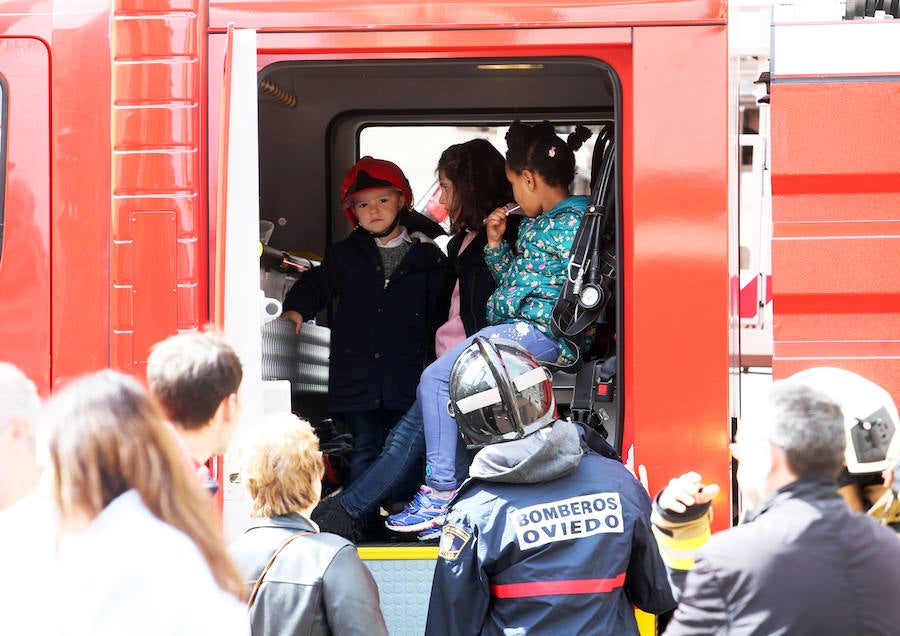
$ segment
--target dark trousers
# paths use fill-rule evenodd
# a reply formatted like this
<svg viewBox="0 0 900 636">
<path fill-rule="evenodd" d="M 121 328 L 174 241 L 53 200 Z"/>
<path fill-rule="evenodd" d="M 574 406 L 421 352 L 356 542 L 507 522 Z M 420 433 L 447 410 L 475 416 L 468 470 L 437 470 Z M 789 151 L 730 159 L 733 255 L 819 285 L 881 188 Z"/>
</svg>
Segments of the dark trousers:
<svg viewBox="0 0 900 636">
<path fill-rule="evenodd" d="M 353 450 L 349 456 L 349 477 L 345 488 L 359 484 L 361 477 L 375 462 L 381 452 L 387 438 L 391 431 L 404 415 L 403 411 L 383 409 L 343 413 L 342 418 L 353 438 Z M 398 502 L 407 500 L 411 495 L 408 490 L 417 488 L 420 477 L 416 475 L 412 486 L 406 483 L 409 479 L 403 479 L 392 485 L 391 490 L 386 493 L 392 500 Z M 393 466 L 394 470 L 399 470 L 401 466 Z"/>
<path fill-rule="evenodd" d="M 348 487 L 344 488 L 339 496 L 340 503 L 351 516 L 358 518 L 365 513 L 375 510 L 384 500 L 389 498 L 395 503 L 406 502 L 413 497 L 423 479 L 425 442 L 423 430 L 423 417 L 419 403 L 415 402 L 396 424 L 390 432 L 377 459 L 368 468 L 362 476 Z"/>
</svg>

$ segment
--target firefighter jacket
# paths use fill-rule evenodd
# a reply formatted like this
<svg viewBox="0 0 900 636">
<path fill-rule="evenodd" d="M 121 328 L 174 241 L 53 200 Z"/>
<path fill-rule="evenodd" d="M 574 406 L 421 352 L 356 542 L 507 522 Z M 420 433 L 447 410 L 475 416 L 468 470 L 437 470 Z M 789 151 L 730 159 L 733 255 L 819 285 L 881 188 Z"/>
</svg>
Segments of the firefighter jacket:
<svg viewBox="0 0 900 636">
<path fill-rule="evenodd" d="M 672 588 L 683 588 L 676 611 L 665 636 L 693 634 L 835 636 L 858 634 L 889 636 L 900 632 L 900 544 L 895 533 L 861 513 L 852 513 L 836 492 L 834 482 L 826 479 L 805 479 L 793 482 L 765 498 L 740 525 L 709 537 L 709 515 L 704 513 L 674 520 L 656 505 L 653 520 L 662 552 L 676 582 Z"/>
<path fill-rule="evenodd" d="M 283 304 L 284 311 L 297 311 L 308 321 L 333 301 L 337 301 L 331 324 L 329 376 L 329 407 L 332 412 L 353 412 L 380 409 L 406 411 L 416 398 L 416 390 L 423 368 L 433 359 L 434 325 L 431 315 L 444 271 L 445 257 L 438 247 L 423 234 L 411 234 L 412 245 L 386 282 L 380 255 L 373 239 L 363 229 L 356 229 L 349 237 L 326 248 L 322 265 L 304 273 L 288 293 Z"/>
<path fill-rule="evenodd" d="M 484 447 L 475 457 L 467 479 L 450 506 L 440 543 L 425 633 L 433 635 L 516 634 L 542 635 L 639 634 L 632 605 L 652 613 L 666 612 L 675 606 L 649 522 L 651 501 L 642 486 L 619 461 L 602 456 L 586 445 L 580 426 L 560 420 L 521 440 Z"/>
</svg>

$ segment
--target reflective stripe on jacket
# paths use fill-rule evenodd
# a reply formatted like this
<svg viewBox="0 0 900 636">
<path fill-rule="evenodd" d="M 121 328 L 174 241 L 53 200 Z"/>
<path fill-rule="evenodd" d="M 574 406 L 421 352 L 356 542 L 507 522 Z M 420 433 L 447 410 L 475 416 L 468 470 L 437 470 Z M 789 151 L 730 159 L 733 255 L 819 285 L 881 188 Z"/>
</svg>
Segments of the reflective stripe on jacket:
<svg viewBox="0 0 900 636">
<path fill-rule="evenodd" d="M 545 472 L 541 481 L 511 483 L 472 478 L 465 483 L 452 504 L 443 530 L 425 633 L 434 635 L 457 634 L 507 635 L 512 634 L 596 634 L 637 635 L 638 631 L 632 605 L 657 615 L 674 607 L 664 567 L 650 528 L 650 499 L 640 483 L 620 463 L 585 448 L 583 455 L 556 475 Z M 492 464 L 509 468 L 497 454 L 512 451 L 516 445 L 543 434 L 541 430 L 525 439 L 486 447 L 495 453 Z M 556 421 L 551 436 L 564 426 L 581 431 L 574 424 Z M 547 467 L 541 462 L 530 474 Z M 537 449 L 528 456 L 538 456 L 544 449 Z"/>
</svg>

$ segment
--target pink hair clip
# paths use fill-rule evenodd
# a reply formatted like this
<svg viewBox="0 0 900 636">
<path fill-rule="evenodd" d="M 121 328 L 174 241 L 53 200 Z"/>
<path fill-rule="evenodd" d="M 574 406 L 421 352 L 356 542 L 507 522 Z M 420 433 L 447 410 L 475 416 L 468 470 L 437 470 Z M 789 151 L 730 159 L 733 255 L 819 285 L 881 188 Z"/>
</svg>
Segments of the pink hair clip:
<svg viewBox="0 0 900 636">
<path fill-rule="evenodd" d="M 556 153 L 556 149 L 555 145 L 553 145 L 549 148 L 548 155 L 551 158 L 555 157 Z"/>
</svg>

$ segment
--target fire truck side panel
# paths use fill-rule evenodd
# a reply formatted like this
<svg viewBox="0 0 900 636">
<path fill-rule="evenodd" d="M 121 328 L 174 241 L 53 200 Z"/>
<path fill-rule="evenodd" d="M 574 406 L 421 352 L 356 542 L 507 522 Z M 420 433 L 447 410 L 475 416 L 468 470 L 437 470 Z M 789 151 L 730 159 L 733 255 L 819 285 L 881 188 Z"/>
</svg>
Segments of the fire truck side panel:
<svg viewBox="0 0 900 636">
<path fill-rule="evenodd" d="M 771 95 L 772 113 L 773 267 L 774 304 L 776 313 L 773 371 L 777 378 L 811 366 L 840 366 L 863 374 L 900 396 L 900 226 L 900 162 L 894 140 L 900 138 L 900 120 L 883 114 L 900 111 L 900 62 L 895 54 L 900 37 L 900 25 L 889 21 L 857 21 L 840 24 L 775 26 Z"/>
<path fill-rule="evenodd" d="M 73 0 L 63 3 L 18 0 L 3 3 L 0 13 L 0 33 L 16 49 L 14 59 L 4 60 L 2 72 L 15 74 L 22 64 L 33 64 L 24 77 L 11 84 L 6 170 L 8 179 L 5 203 L 11 228 L 3 240 L 6 253 L 0 274 L 4 316 L 0 328 L 3 358 L 19 363 L 45 393 L 66 378 L 108 366 L 108 325 L 109 95 L 109 3 L 104 0 Z M 14 228 L 19 233 L 28 214 L 32 236 L 11 237 Z M 43 52 L 38 54 L 33 40 L 15 38 L 38 38 Z M 7 276 L 17 279 L 14 286 Z"/>
<path fill-rule="evenodd" d="M 453 0 L 449 2 L 423 2 L 416 0 L 377 1 L 364 4 L 330 2 L 326 0 L 304 0 L 296 2 L 273 2 L 265 0 L 211 0 L 210 5 L 210 28 L 224 31 L 229 23 L 262 31 L 302 29 L 317 31 L 345 30 L 350 31 L 364 31 L 376 29 L 434 29 L 452 25 L 456 28 L 485 28 L 507 23 L 521 28 L 540 27 L 572 27 L 594 25 L 631 25 L 677 23 L 724 23 L 728 3 L 724 0 L 599 0 L 587 3 L 576 0 L 522 0 L 512 5 L 505 2 L 487 2 L 475 3 L 465 0 Z"/>
<path fill-rule="evenodd" d="M 52 271 L 52 383 L 55 387 L 70 378 L 109 366 L 110 176 L 110 97 L 111 75 L 110 52 L 110 3 L 105 0 L 74 0 L 51 3 L 58 10 L 52 15 L 51 98 L 52 215 L 51 219 Z M 47 3 L 34 2 L 32 11 L 37 14 L 47 10 Z"/>
<path fill-rule="evenodd" d="M 50 174 L 49 154 L 50 142 L 50 54 L 44 41 L 35 38 L 0 37 L 0 144 L 0 155 L 4 160 L 0 191 L 2 206 L 0 210 L 0 353 L 0 359 L 14 363 L 36 382 L 43 393 L 49 392 L 50 382 Z"/>
<path fill-rule="evenodd" d="M 633 148 L 633 162 L 626 155 L 625 188 L 635 202 L 625 213 L 623 274 L 626 309 L 624 330 L 626 426 L 633 431 L 637 463 L 647 465 L 652 493 L 671 477 L 695 469 L 710 483 L 730 484 L 729 464 L 724 449 L 728 440 L 729 291 L 728 250 L 727 62 L 725 26 L 635 28 L 634 62 L 633 121 L 625 123 L 626 149 Z M 727 526 L 731 516 L 725 501 L 715 515 L 717 525 Z"/>
<path fill-rule="evenodd" d="M 204 0 L 170 2 L 151 11 L 141 2 L 118 2 L 112 19 L 113 81 L 112 110 L 112 181 L 110 366 L 142 375 L 150 346 L 174 332 L 198 329 L 208 319 L 206 237 L 206 163 L 203 151 L 206 61 L 204 32 L 206 17 Z"/>
</svg>

